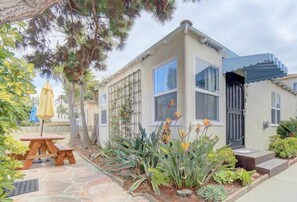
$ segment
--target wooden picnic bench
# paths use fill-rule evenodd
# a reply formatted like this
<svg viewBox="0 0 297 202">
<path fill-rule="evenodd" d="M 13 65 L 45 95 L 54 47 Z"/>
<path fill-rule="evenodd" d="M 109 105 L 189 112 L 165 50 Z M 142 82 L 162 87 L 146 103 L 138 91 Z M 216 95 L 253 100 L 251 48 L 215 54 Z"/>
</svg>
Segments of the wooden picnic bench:
<svg viewBox="0 0 297 202">
<path fill-rule="evenodd" d="M 55 157 L 56 162 L 56 166 L 60 166 L 64 164 L 64 160 L 67 159 L 68 159 L 69 163 L 72 164 L 76 164 L 76 161 L 73 154 L 73 149 L 69 147 L 61 145 L 62 144 L 55 143 L 55 147 L 57 148 L 57 153 L 58 155 L 59 156 Z"/>
<path fill-rule="evenodd" d="M 22 156 L 16 156 L 21 160 L 25 160 L 21 169 L 29 169 L 31 166 L 34 159 L 49 158 L 54 158 L 58 157 L 58 151 L 56 147 L 55 146 L 53 141 L 57 140 L 61 140 L 65 139 L 64 137 L 56 135 L 50 135 L 46 136 L 25 136 L 20 138 L 21 141 L 29 141 L 29 150 Z"/>
</svg>

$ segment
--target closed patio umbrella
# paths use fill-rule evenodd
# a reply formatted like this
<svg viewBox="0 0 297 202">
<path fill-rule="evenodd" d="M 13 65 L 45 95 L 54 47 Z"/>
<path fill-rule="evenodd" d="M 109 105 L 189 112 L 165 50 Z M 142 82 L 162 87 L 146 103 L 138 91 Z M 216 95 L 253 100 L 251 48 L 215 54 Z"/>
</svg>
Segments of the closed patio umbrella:
<svg viewBox="0 0 297 202">
<path fill-rule="evenodd" d="M 54 97 L 52 88 L 49 83 L 48 80 L 44 85 L 41 92 L 40 99 L 36 115 L 42 120 L 41 133 L 40 137 L 41 135 L 42 137 L 43 131 L 44 121 L 54 116 Z"/>
</svg>

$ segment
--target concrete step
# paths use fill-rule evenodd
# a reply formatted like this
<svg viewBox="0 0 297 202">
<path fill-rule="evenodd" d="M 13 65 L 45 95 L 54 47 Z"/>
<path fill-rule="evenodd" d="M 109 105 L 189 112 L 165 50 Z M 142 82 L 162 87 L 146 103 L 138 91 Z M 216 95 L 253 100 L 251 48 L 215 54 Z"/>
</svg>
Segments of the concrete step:
<svg viewBox="0 0 297 202">
<path fill-rule="evenodd" d="M 270 151 L 255 151 L 248 153 L 236 152 L 236 150 L 234 150 L 234 152 L 238 161 L 237 166 L 237 167 L 241 167 L 246 169 L 247 170 L 254 170 L 256 166 L 257 165 L 267 161 L 271 160 L 275 158 L 275 153 Z"/>
<path fill-rule="evenodd" d="M 288 162 L 287 160 L 279 159 L 275 159 L 277 158 L 258 164 L 255 169 L 257 170 L 257 172 L 264 174 L 269 174 L 270 178 L 271 177 L 279 173 L 288 168 Z"/>
</svg>

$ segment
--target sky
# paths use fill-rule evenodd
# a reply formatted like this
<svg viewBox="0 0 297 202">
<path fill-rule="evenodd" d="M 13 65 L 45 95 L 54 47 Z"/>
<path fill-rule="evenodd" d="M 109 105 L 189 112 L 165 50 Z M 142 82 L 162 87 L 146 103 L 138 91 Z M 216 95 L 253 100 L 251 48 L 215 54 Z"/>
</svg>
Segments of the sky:
<svg viewBox="0 0 297 202">
<path fill-rule="evenodd" d="M 151 15 L 144 13 L 138 18 L 130 31 L 124 50 L 120 51 L 115 50 L 108 55 L 107 64 L 108 70 L 104 72 L 95 72 L 98 79 L 106 75 L 110 75 L 127 64 L 136 57 L 152 45 L 161 39 L 179 26 L 181 21 L 187 19 L 193 22 L 193 26 L 234 52 L 242 56 L 260 53 L 272 53 L 288 67 L 289 73 L 297 73 L 297 1 L 295 0 L 231 0 L 203 0 L 198 3 L 182 3 L 182 1 L 178 1 L 176 10 L 173 15 L 173 19 L 163 25 L 156 21 Z M 39 77 L 33 80 L 38 89 L 44 84 L 45 80 Z M 58 96 L 62 91 L 61 87 L 53 81 L 50 82 Z M 39 95 L 40 90 L 37 90 Z"/>
</svg>

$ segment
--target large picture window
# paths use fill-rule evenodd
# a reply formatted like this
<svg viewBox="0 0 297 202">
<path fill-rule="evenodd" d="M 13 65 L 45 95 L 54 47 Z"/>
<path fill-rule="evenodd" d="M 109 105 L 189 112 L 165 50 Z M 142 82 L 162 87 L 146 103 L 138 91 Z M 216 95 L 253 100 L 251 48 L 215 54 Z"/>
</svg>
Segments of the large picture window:
<svg viewBox="0 0 297 202">
<path fill-rule="evenodd" d="M 100 118 L 101 119 L 100 123 L 103 125 L 107 124 L 107 108 L 106 110 L 107 106 L 107 98 L 106 94 L 104 94 L 100 96 L 100 111 L 101 109 Z"/>
<path fill-rule="evenodd" d="M 281 102 L 281 98 L 280 94 L 276 93 L 277 92 L 272 92 L 271 97 L 271 123 L 274 124 L 278 124 L 280 123 L 281 111 L 281 106 L 280 108 Z"/>
<path fill-rule="evenodd" d="M 155 114 L 155 121 L 162 121 L 166 119 L 164 118 L 171 117 L 173 118 L 174 113 L 177 109 L 177 60 L 174 60 L 154 70 L 154 92 Z M 171 98 L 172 99 L 174 100 L 174 104 L 169 110 L 167 106 L 170 102 Z"/>
<path fill-rule="evenodd" d="M 196 88 L 195 99 L 196 119 L 200 120 L 205 118 L 216 121 L 219 121 L 219 84 L 219 69 L 210 64 L 197 58 L 196 59 L 196 65 L 195 63 L 196 68 L 195 83 Z"/>
</svg>

